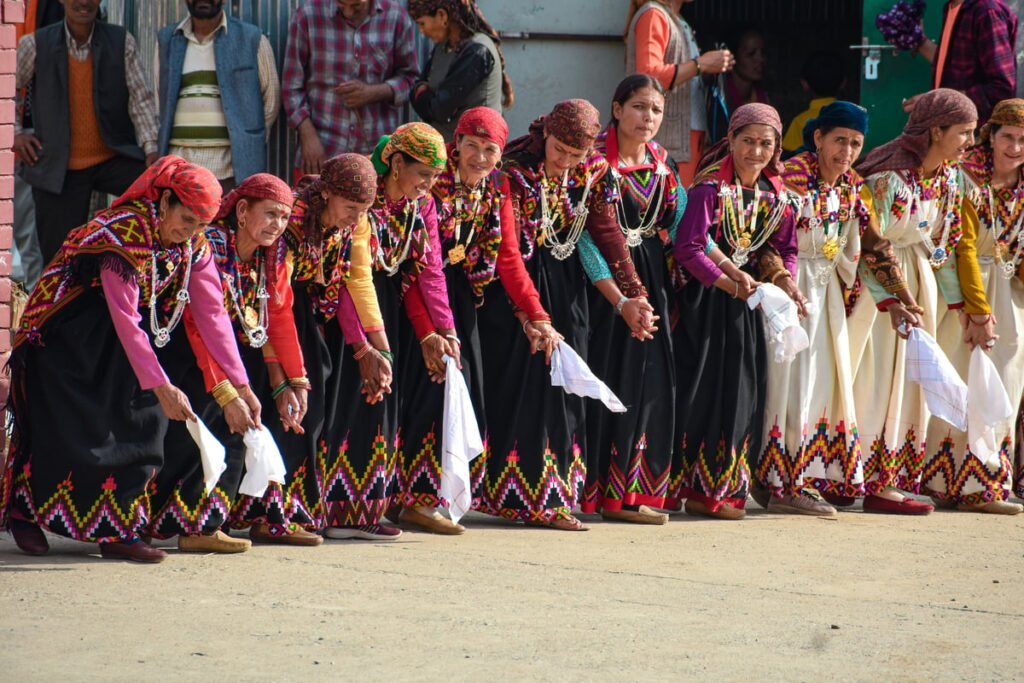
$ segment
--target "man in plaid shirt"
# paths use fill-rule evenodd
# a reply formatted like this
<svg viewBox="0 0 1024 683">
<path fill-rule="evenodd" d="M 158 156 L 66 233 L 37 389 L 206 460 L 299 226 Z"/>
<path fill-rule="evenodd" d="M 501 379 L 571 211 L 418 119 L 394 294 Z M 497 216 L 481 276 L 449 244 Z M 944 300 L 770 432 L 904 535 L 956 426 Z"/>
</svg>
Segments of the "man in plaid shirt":
<svg viewBox="0 0 1024 683">
<path fill-rule="evenodd" d="M 371 153 L 381 135 L 390 134 L 400 123 L 401 106 L 407 102 L 418 71 L 413 25 L 403 5 L 396 0 L 306 0 L 297 7 L 291 23 L 284 65 L 283 102 L 290 126 L 297 129 L 301 151 L 296 164 L 303 173 L 319 173 L 323 161 L 342 152 Z"/>
<path fill-rule="evenodd" d="M 933 88 L 946 87 L 964 92 L 977 106 L 979 114 L 979 126 L 987 121 L 995 104 L 1004 99 L 1014 97 L 1016 88 L 1016 68 L 1015 49 L 1017 36 L 1018 18 L 1003 0 L 949 0 L 944 8 L 943 30 L 938 44 L 926 37 L 917 50 L 933 64 Z M 909 112 L 916 97 L 904 101 L 904 109 Z"/>
</svg>

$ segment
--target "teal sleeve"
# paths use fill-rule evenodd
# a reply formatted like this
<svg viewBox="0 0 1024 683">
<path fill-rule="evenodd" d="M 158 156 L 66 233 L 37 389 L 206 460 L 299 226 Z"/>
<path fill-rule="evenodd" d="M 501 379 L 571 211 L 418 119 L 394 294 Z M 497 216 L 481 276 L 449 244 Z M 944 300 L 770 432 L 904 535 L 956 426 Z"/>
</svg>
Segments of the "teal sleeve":
<svg viewBox="0 0 1024 683">
<path fill-rule="evenodd" d="M 953 250 L 945 263 L 935 273 L 938 286 L 944 299 L 949 307 L 958 307 L 962 306 L 964 301 L 960 285 L 957 267 L 957 254 Z"/>
<path fill-rule="evenodd" d="M 577 248 L 582 264 L 587 275 L 591 282 L 595 283 L 601 280 L 613 278 L 613 276 L 607 263 L 600 251 L 588 232 L 584 231 L 577 244 Z"/>
<path fill-rule="evenodd" d="M 879 232 L 884 238 L 890 217 L 890 212 L 892 207 L 894 194 L 894 183 L 890 173 L 886 172 L 868 180 L 868 186 L 872 193 L 874 209 L 878 223 Z M 884 288 L 875 278 L 862 258 L 858 269 L 862 283 L 866 286 L 876 304 L 895 297 Z M 887 190 L 883 193 L 876 192 L 877 182 L 884 177 L 888 182 Z"/>
<path fill-rule="evenodd" d="M 707 244 L 705 248 L 705 256 L 709 255 L 712 250 L 718 247 L 717 243 L 712 239 L 709 232 L 707 239 Z"/>
</svg>

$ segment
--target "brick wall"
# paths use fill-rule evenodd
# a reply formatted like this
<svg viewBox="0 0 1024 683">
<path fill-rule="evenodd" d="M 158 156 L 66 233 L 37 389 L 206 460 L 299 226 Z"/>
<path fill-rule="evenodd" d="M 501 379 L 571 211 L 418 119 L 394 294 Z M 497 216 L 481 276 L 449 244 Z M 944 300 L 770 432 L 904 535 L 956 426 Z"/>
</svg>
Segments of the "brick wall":
<svg viewBox="0 0 1024 683">
<path fill-rule="evenodd" d="M 23 0 L 1 0 L 2 20 L 0 27 L 0 354 L 7 354 L 11 345 L 10 322 L 11 318 L 10 301 L 11 285 L 10 278 L 12 262 L 14 162 L 13 145 L 15 113 L 15 100 L 16 41 L 14 24 L 23 22 L 25 11 Z"/>
</svg>

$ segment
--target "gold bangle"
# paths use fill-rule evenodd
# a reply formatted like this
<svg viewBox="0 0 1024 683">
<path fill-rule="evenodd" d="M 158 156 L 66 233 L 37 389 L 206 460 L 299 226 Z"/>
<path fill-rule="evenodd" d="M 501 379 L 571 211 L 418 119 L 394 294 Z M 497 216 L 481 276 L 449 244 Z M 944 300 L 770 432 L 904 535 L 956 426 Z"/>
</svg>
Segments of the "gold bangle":
<svg viewBox="0 0 1024 683">
<path fill-rule="evenodd" d="M 213 387 L 210 392 L 220 408 L 224 407 L 239 397 L 238 391 L 228 380 L 224 380 Z"/>
<path fill-rule="evenodd" d="M 418 341 L 421 345 L 425 343 L 434 337 L 441 337 L 437 332 L 432 332 L 427 335 Z"/>
<path fill-rule="evenodd" d="M 299 377 L 295 378 L 288 378 L 288 385 L 294 388 L 298 388 L 308 390 L 311 388 L 311 384 L 310 380 L 306 377 Z"/>
</svg>

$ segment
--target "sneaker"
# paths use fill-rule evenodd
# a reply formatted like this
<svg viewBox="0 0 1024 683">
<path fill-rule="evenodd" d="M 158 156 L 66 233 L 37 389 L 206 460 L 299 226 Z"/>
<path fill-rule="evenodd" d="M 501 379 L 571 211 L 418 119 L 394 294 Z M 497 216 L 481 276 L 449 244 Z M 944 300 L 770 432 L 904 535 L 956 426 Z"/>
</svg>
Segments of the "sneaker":
<svg viewBox="0 0 1024 683">
<path fill-rule="evenodd" d="M 373 541 L 393 541 L 402 535 L 402 530 L 389 526 L 374 524 L 375 525 L 328 527 L 324 532 L 325 537 L 338 540 L 353 539 Z"/>
<path fill-rule="evenodd" d="M 795 495 L 772 497 L 767 507 L 768 513 L 803 515 L 830 518 L 836 517 L 837 513 L 836 509 L 823 500 L 800 491 Z"/>
</svg>

